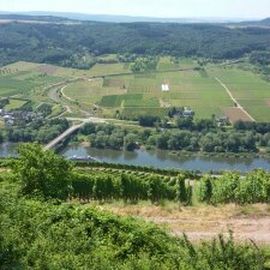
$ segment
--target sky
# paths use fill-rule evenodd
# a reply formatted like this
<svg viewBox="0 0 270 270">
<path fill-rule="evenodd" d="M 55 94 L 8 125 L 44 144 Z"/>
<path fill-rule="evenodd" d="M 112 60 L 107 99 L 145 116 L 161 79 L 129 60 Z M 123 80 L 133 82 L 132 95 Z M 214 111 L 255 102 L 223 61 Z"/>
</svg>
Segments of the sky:
<svg viewBox="0 0 270 270">
<path fill-rule="evenodd" d="M 50 11 L 73 12 L 92 14 L 104 14 L 123 15 L 136 16 L 159 17 L 172 17 L 176 18 L 191 17 L 207 17 L 236 18 L 263 18 L 270 17 L 270 0 L 0 0 L 0 11 Z"/>
</svg>

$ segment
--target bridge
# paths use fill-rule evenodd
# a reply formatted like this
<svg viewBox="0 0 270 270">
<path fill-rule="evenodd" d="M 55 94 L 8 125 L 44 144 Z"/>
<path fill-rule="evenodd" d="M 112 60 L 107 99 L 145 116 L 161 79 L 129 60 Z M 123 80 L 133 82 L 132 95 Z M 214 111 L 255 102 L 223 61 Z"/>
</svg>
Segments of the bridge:
<svg viewBox="0 0 270 270">
<path fill-rule="evenodd" d="M 84 124 L 85 123 L 81 123 L 83 124 L 75 125 L 71 127 L 65 131 L 60 135 L 56 138 L 47 144 L 44 148 L 44 150 L 48 150 L 53 148 L 62 141 L 69 136 L 81 128 Z"/>
<path fill-rule="evenodd" d="M 68 120 L 73 121 L 81 121 L 81 123 L 76 125 L 71 126 L 71 127 L 66 130 L 56 138 L 47 144 L 44 148 L 44 150 L 49 150 L 53 148 L 58 144 L 63 141 L 68 137 L 73 134 L 81 128 L 84 124 L 92 122 L 93 123 L 106 123 L 106 121 L 105 120 L 100 118 L 91 117 L 86 119 L 78 118 L 67 118 Z"/>
</svg>

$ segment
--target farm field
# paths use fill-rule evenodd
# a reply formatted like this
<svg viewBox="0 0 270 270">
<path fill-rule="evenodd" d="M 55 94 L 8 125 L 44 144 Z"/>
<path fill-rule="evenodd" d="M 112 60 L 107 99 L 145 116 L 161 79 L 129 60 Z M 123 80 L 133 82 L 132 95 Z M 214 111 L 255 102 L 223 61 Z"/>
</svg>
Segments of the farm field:
<svg viewBox="0 0 270 270">
<path fill-rule="evenodd" d="M 3 108 L 7 111 L 14 110 L 14 109 L 18 109 L 25 105 L 28 101 L 24 100 L 14 99 L 9 99 L 9 104 L 8 104 Z"/>
<path fill-rule="evenodd" d="M 270 121 L 270 83 L 264 80 L 257 74 L 240 69 L 235 66 L 227 67 L 211 64 L 207 65 L 204 70 L 195 70 L 196 61 L 191 59 L 182 59 L 175 63 L 170 57 L 161 57 L 156 72 L 135 74 L 131 73 L 128 63 L 97 64 L 88 70 L 80 70 L 50 65 L 20 62 L 1 68 L 0 73 L 0 97 L 7 97 L 11 96 L 24 97 L 40 101 L 48 100 L 48 94 L 44 91 L 48 86 L 63 82 L 67 84 L 62 90 L 64 97 L 59 100 L 64 103 L 68 102 L 72 106 L 82 106 L 83 110 L 91 112 L 94 106 L 100 108 L 98 116 L 113 117 L 118 110 L 123 116 L 136 118 L 137 115 L 146 114 L 164 116 L 170 106 L 183 106 L 190 107 L 195 113 L 195 119 L 209 118 L 213 115 L 220 116 L 228 116 L 233 122 L 240 119 L 247 120 L 246 115 L 240 110 L 236 108 L 234 102 L 216 78 L 220 79 L 230 90 L 233 96 L 248 113 L 257 121 Z M 162 91 L 162 84 L 168 85 L 170 91 Z M 179 68 L 189 70 L 180 71 Z"/>
<path fill-rule="evenodd" d="M 170 57 L 161 57 L 157 67 L 157 70 L 163 70 L 178 69 L 182 69 L 193 68 L 197 66 L 197 61 L 193 60 L 189 58 L 181 58 L 180 60 L 176 61 Z"/>
<path fill-rule="evenodd" d="M 270 121 L 270 83 L 262 79 L 257 75 L 249 71 L 244 71 L 239 69 L 233 68 L 219 69 L 211 70 L 211 75 L 219 78 L 225 83 L 232 93 L 236 99 L 244 108 L 244 109 L 258 121 Z"/>
<path fill-rule="evenodd" d="M 85 81 L 82 88 L 79 82 L 64 89 L 67 96 L 77 96 L 77 101 L 89 104 L 96 104 L 102 108 L 106 108 L 106 112 L 111 111 L 112 116 L 116 110 L 121 110 L 125 116 L 137 117 L 140 114 L 147 114 L 164 115 L 166 109 L 172 106 L 184 106 L 189 107 L 195 111 L 195 118 L 210 118 L 213 114 L 217 116 L 228 116 L 232 122 L 239 120 L 250 120 L 245 113 L 236 107 L 232 99 L 216 79 L 219 78 L 230 90 L 233 96 L 248 113 L 257 121 L 270 121 L 270 83 L 263 80 L 260 76 L 249 71 L 245 71 L 235 67 L 230 68 L 212 64 L 204 70 L 197 70 L 175 71 L 168 72 L 159 70 L 162 68 L 179 68 L 180 64 L 171 64 L 168 58 L 162 58 L 158 66 L 159 72 L 113 76 L 106 76 L 100 79 L 99 83 L 96 81 Z M 167 84 L 169 87 L 169 91 L 161 92 L 161 84 Z M 186 64 L 192 64 L 191 60 L 186 60 Z"/>
<path fill-rule="evenodd" d="M 212 114 L 220 115 L 223 113 L 222 108 L 232 106 L 232 102 L 227 94 L 222 87 L 218 84 L 214 78 L 206 77 L 197 71 L 177 71 L 173 72 L 164 72 L 144 74 L 119 76 L 115 77 L 107 77 L 98 81 L 94 80 L 82 82 L 76 82 L 68 86 L 64 91 L 65 95 L 75 98 L 79 102 L 98 105 L 102 107 L 109 108 L 113 111 L 117 109 L 123 109 L 124 113 L 134 112 L 138 114 L 143 112 L 151 114 L 157 114 L 172 106 L 187 106 L 192 108 L 196 113 L 196 118 L 204 118 L 211 117 Z M 161 92 L 161 85 L 165 83 L 169 85 L 170 91 L 166 92 Z M 213 103 L 213 95 L 215 101 Z"/>
<path fill-rule="evenodd" d="M 31 63 L 21 62 L 17 62 L 19 63 L 12 64 L 4 67 L 0 69 L 0 98 L 4 97 L 17 96 L 21 97 L 30 98 L 33 96 L 37 95 L 38 90 L 41 90 L 47 86 L 58 82 L 64 79 L 58 76 L 53 76 L 44 72 L 39 68 L 44 65 L 42 65 Z"/>
</svg>

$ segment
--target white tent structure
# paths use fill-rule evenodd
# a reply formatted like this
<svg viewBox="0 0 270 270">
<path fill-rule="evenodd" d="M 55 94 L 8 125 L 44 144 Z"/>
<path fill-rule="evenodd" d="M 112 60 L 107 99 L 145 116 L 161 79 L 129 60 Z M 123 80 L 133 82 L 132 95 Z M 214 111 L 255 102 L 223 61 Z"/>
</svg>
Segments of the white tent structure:
<svg viewBox="0 0 270 270">
<path fill-rule="evenodd" d="M 169 85 L 167 84 L 162 84 L 161 87 L 162 92 L 166 92 L 170 91 Z"/>
</svg>

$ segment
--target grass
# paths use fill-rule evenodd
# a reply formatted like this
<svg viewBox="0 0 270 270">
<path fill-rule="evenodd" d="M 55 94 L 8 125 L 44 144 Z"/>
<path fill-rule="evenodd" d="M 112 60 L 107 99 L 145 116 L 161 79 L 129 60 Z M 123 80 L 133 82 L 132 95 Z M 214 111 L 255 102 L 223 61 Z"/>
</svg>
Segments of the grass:
<svg viewBox="0 0 270 270">
<path fill-rule="evenodd" d="M 180 58 L 175 64 L 175 61 L 170 57 L 161 57 L 157 68 L 159 70 L 163 70 L 180 69 L 193 68 L 197 66 L 197 62 L 196 61 L 189 58 Z"/>
<path fill-rule="evenodd" d="M 56 76 L 45 74 L 40 68 L 41 66 L 44 67 L 44 65 L 23 62 L 19 62 L 7 66 L 1 69 L 2 71 L 0 74 L 0 97 L 8 97 L 16 95 L 17 96 L 30 98 L 35 95 L 38 90 L 44 88 L 49 85 L 56 83 L 63 80 L 60 76 Z"/>
<path fill-rule="evenodd" d="M 202 204 L 190 207 L 185 207 L 176 202 L 163 201 L 158 205 L 154 205 L 148 201 L 141 201 L 136 204 L 130 204 L 123 201 L 112 201 L 100 204 L 97 202 L 91 202 L 91 205 L 95 205 L 102 210 L 109 211 L 121 216 L 131 216 L 153 222 L 165 228 L 170 232 L 176 235 L 181 235 L 185 232 L 193 241 L 197 241 L 201 239 L 208 239 L 215 237 L 220 233 L 227 234 L 229 229 L 233 229 L 235 238 L 242 241 L 243 239 L 247 240 L 251 237 L 250 235 L 258 233 L 257 237 L 260 239 L 264 231 L 257 228 L 263 221 L 265 219 L 270 217 L 269 206 L 264 204 L 258 204 L 250 206 L 248 211 L 246 211 L 247 206 L 240 206 L 232 204 L 215 206 L 204 205 Z M 256 243 L 265 243 L 259 241 Z"/>
<path fill-rule="evenodd" d="M 113 64 L 97 64 L 92 67 L 89 71 L 89 76 L 99 76 L 113 74 L 123 73 L 127 73 L 131 72 L 128 68 L 124 63 L 117 63 Z"/>
<path fill-rule="evenodd" d="M 25 105 L 28 101 L 21 100 L 17 99 L 9 99 L 9 104 L 6 105 L 5 108 L 6 111 L 10 111 L 13 110 L 18 109 Z"/>
<path fill-rule="evenodd" d="M 232 106 L 232 102 L 225 91 L 217 82 L 214 78 L 203 76 L 198 71 L 179 71 L 175 72 L 166 72 L 135 75 L 129 75 L 113 77 L 108 77 L 103 80 L 98 80 L 82 82 L 77 82 L 67 87 L 64 91 L 66 95 L 83 103 L 90 105 L 96 103 L 103 107 L 112 108 L 112 115 L 116 108 L 122 109 L 125 115 L 137 115 L 133 108 L 137 109 L 137 114 L 148 113 L 160 115 L 166 111 L 161 104 L 167 104 L 167 106 L 189 106 L 195 110 L 197 118 L 204 118 L 211 117 L 211 114 L 222 115 L 222 108 Z M 170 92 L 164 93 L 161 90 L 161 83 L 168 83 L 170 86 Z M 128 112 L 129 108 L 132 111 Z"/>
<path fill-rule="evenodd" d="M 234 68 L 225 68 L 227 69 L 215 68 L 217 69 L 211 70 L 211 74 L 218 77 L 225 83 L 232 93 L 238 102 L 258 121 L 266 121 L 266 122 L 270 120 L 270 83 L 264 80 L 258 75 L 249 71 L 245 71 L 240 69 Z"/>
<path fill-rule="evenodd" d="M 64 112 L 64 109 L 61 104 L 57 104 L 53 106 L 52 111 L 52 112 L 49 117 L 51 118 L 56 117 Z"/>
<path fill-rule="evenodd" d="M 214 78 L 219 77 L 231 91 L 233 95 L 246 110 L 258 121 L 270 121 L 270 115 L 270 83 L 264 80 L 258 75 L 249 71 L 245 71 L 235 66 L 225 68 L 211 63 L 205 70 L 167 71 L 173 69 L 194 68 L 197 64 L 195 60 L 183 58 L 175 64 L 169 57 L 161 57 L 156 72 L 141 74 L 128 74 L 130 65 L 122 63 L 97 64 L 89 70 L 79 70 L 54 66 L 20 62 L 4 67 L 7 71 L 0 74 L 0 97 L 17 95 L 38 99 L 37 96 L 42 95 L 42 88 L 49 85 L 60 81 L 77 78 L 82 78 L 75 82 L 69 83 L 64 90 L 64 94 L 72 99 L 85 110 L 91 111 L 96 104 L 102 108 L 98 112 L 99 116 L 113 117 L 116 110 L 120 110 L 124 116 L 136 118 L 138 115 L 149 114 L 164 116 L 169 106 L 189 106 L 195 111 L 195 118 L 199 119 L 212 117 L 212 115 L 223 116 L 227 109 L 235 106 L 226 91 Z M 160 86 L 164 83 L 169 84 L 170 92 L 162 92 Z M 93 75 L 101 78 L 93 79 Z M 108 58 L 113 57 L 108 54 Z"/>
<path fill-rule="evenodd" d="M 4 120 L 0 120 L 0 129 L 4 128 L 5 126 L 5 124 Z"/>
</svg>

